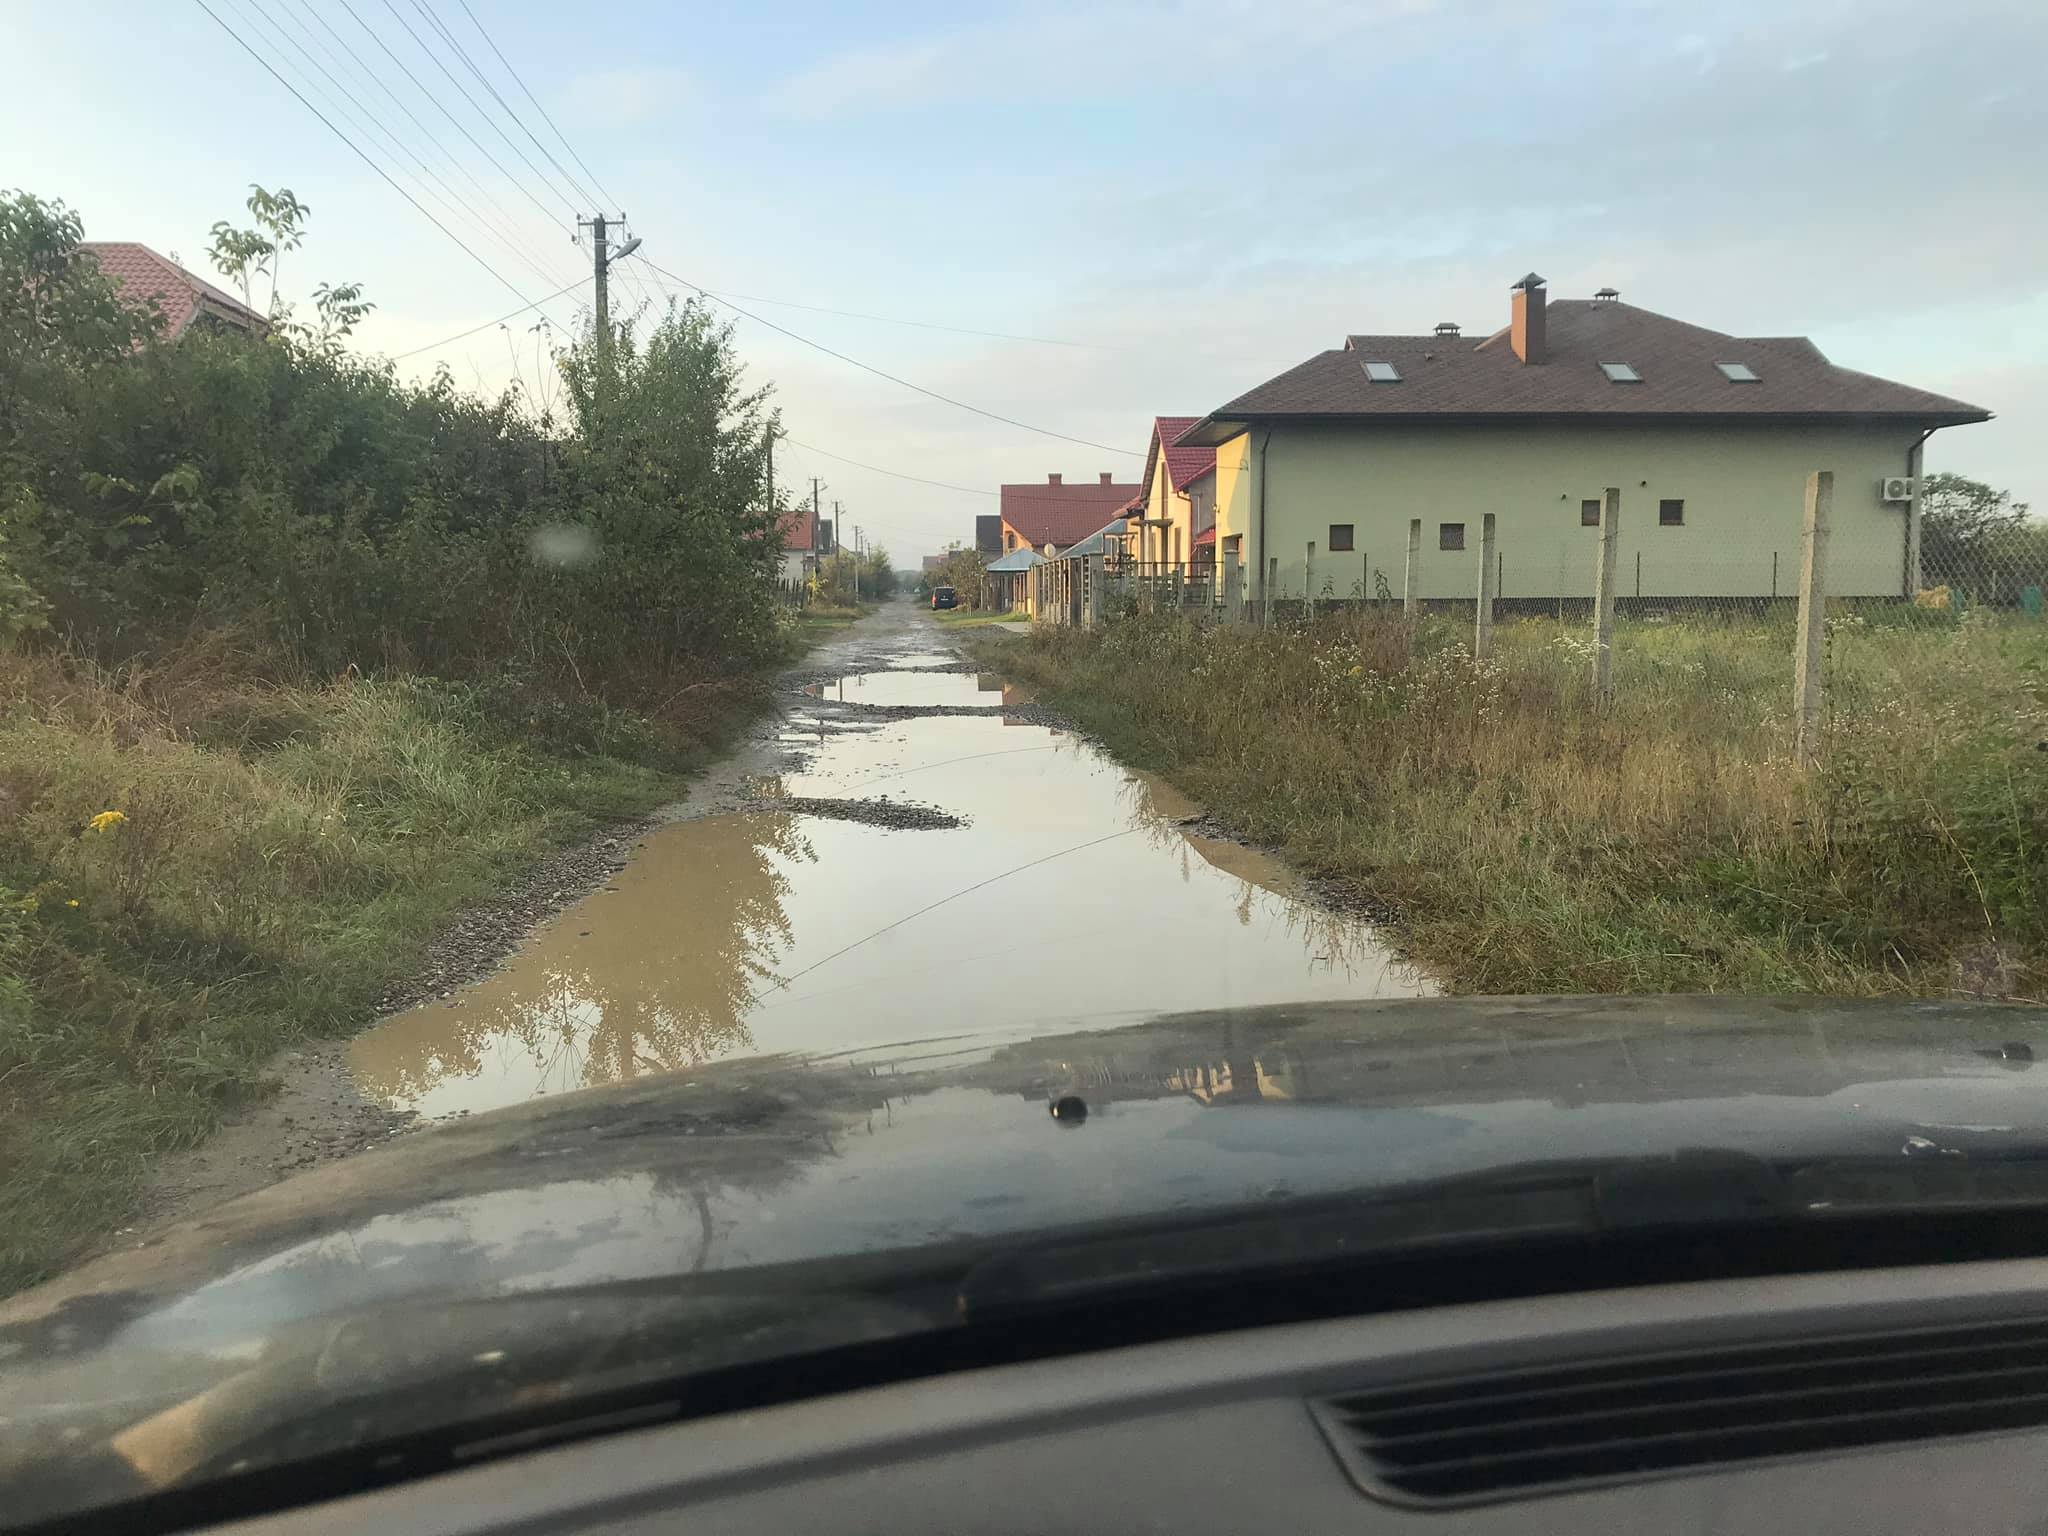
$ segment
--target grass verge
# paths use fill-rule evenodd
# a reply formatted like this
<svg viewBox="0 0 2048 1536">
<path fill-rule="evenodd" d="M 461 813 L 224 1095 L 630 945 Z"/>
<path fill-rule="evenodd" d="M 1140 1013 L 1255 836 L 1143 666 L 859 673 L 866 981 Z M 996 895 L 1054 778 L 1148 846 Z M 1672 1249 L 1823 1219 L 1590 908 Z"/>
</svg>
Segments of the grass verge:
<svg viewBox="0 0 2048 1536">
<path fill-rule="evenodd" d="M 158 1155 L 201 1142 L 235 1104 L 261 1090 L 274 1052 L 294 1040 L 358 1027 L 388 985 L 415 970 L 430 937 L 449 919 L 568 842 L 669 800 L 766 696 L 756 677 L 694 681 L 650 717 L 575 695 L 396 676 L 295 687 L 262 681 L 216 641 L 155 666 L 108 673 L 71 657 L 0 655 L 0 1294 L 48 1274 L 133 1213 Z"/>
<path fill-rule="evenodd" d="M 1024 621 L 1024 616 L 1014 612 L 992 612 L 957 608 L 952 610 L 939 610 L 934 615 L 937 622 L 944 626 L 967 628 L 995 625 Z"/>
<path fill-rule="evenodd" d="M 1698 991 L 1967 994 L 2041 999 L 2048 991 L 2048 624 L 1983 622 L 1895 629 L 1854 617 L 1830 625 L 1828 746 L 1822 768 L 1805 773 L 1790 761 L 1790 627 L 1624 624 L 1616 649 L 1616 702 L 1603 712 L 1590 697 L 1588 638 L 1544 620 L 1499 625 L 1496 655 L 1475 664 L 1462 626 L 1430 618 L 1412 636 L 1398 619 L 1353 614 L 1269 632 L 1139 616 L 1098 631 L 969 636 L 968 647 L 986 665 L 1029 683 L 1135 765 L 1159 771 L 1234 827 L 1397 915 L 1413 954 L 1455 989 L 1492 993 Z"/>
</svg>

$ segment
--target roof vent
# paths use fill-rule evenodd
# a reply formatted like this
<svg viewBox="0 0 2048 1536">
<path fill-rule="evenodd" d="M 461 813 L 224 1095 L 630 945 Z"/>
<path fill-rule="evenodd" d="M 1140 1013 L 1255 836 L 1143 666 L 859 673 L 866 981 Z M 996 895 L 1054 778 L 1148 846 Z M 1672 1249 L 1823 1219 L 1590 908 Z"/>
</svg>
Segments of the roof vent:
<svg viewBox="0 0 2048 1536">
<path fill-rule="evenodd" d="M 1655 1355 L 1565 1367 L 1546 1367 L 1366 1391 L 1313 1404 L 1319 1422 L 1350 1474 L 1365 1492 L 1400 1502 L 1435 1505 L 1512 1497 L 1532 1490 L 1559 1491 L 1734 1463 L 2040 1425 L 2048 1419 L 2048 1319 Z"/>
<path fill-rule="evenodd" d="M 1434 334 L 1439 337 L 1458 337 L 1462 331 L 1458 322 L 1446 321 L 1441 321 L 1434 328 Z"/>
<path fill-rule="evenodd" d="M 1596 291 L 1594 298 L 1596 302 L 1610 303 L 1618 301 L 1620 297 L 1619 289 L 1611 287 L 1603 287 Z"/>
</svg>

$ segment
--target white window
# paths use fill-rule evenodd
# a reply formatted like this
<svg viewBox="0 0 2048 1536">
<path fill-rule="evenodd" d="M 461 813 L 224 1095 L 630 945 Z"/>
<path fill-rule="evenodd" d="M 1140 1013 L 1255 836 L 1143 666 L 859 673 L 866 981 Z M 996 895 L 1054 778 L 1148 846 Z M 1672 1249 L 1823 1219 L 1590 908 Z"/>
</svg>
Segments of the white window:
<svg viewBox="0 0 2048 1536">
<path fill-rule="evenodd" d="M 1759 376 L 1747 364 L 1736 362 L 1720 362 L 1715 365 L 1728 381 L 1737 383 L 1760 382 Z"/>
<path fill-rule="evenodd" d="M 1633 383 L 1642 381 L 1641 376 L 1633 366 L 1624 362 L 1601 362 L 1599 366 L 1609 381 L 1616 383 Z"/>
<path fill-rule="evenodd" d="M 1384 361 L 1365 361 L 1363 366 L 1369 380 L 1376 383 L 1387 382 L 1401 382 L 1401 376 L 1397 368 L 1392 363 Z"/>
</svg>

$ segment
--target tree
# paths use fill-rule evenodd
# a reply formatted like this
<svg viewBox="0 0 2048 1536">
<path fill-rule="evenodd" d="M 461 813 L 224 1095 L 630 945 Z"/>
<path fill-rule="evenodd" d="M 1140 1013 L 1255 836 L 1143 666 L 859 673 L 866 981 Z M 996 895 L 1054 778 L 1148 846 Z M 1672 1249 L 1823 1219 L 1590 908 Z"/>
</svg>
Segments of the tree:
<svg viewBox="0 0 2048 1536">
<path fill-rule="evenodd" d="M 1961 588 L 1979 601 L 2002 603 L 2016 602 L 2024 588 L 2048 583 L 2048 558 L 2044 558 L 2043 530 L 2030 526 L 2030 505 L 2014 500 L 2009 492 L 1953 472 L 1925 476 L 1921 490 L 1921 557 L 1923 586 L 1951 585 Z"/>
<path fill-rule="evenodd" d="M 305 222 L 312 210 L 285 187 L 273 193 L 253 183 L 246 204 L 258 228 L 237 229 L 222 220 L 213 225 L 208 253 L 217 269 L 242 289 L 244 301 L 253 308 L 253 278 L 262 274 L 270 279 L 265 312 L 274 319 L 282 319 L 291 306 L 279 307 L 279 274 L 282 253 L 301 247 Z"/>
</svg>

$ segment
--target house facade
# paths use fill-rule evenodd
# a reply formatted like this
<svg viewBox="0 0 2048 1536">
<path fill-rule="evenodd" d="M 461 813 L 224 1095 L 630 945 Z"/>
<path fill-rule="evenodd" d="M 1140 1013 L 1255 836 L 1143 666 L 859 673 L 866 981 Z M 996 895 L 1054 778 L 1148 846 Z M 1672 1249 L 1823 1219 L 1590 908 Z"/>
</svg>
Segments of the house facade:
<svg viewBox="0 0 2048 1536">
<path fill-rule="evenodd" d="M 1223 560 L 1243 560 L 1248 595 L 1281 599 L 1374 592 L 1376 577 L 1401 592 L 1411 519 L 1422 520 L 1415 589 L 1422 598 L 1470 598 L 1476 590 L 1482 517 L 1496 514 L 1502 599 L 1590 597 L 1604 489 L 1617 487 L 1620 595 L 1761 598 L 1795 592 L 1806 479 L 1817 468 L 1835 472 L 1828 586 L 1837 595 L 1903 595 L 1917 589 L 1917 496 L 1922 445 L 1933 429 L 1989 419 L 1981 407 L 1832 365 L 1807 338 L 1738 338 L 1625 304 L 1610 289 L 1589 300 L 1551 301 L 1534 273 L 1512 288 L 1509 324 L 1477 341 L 1448 323 L 1423 336 L 1355 336 L 1218 408 L 1179 436 L 1179 445 L 1214 449 L 1214 535 Z"/>
</svg>

